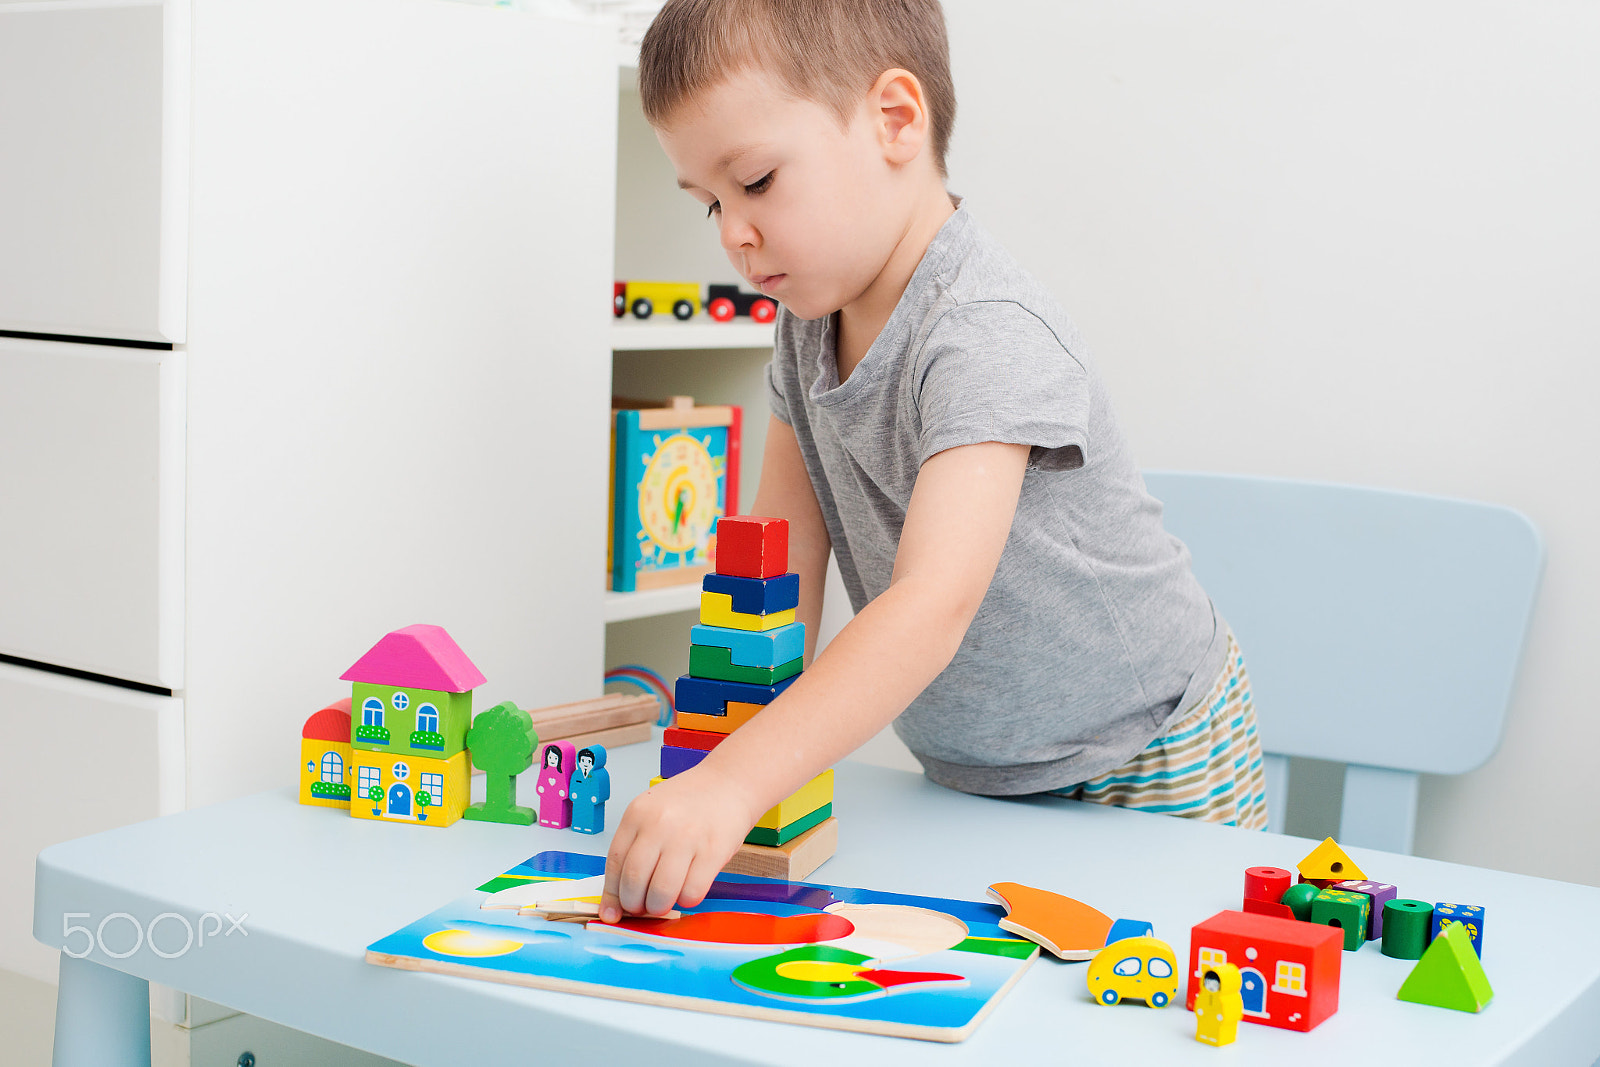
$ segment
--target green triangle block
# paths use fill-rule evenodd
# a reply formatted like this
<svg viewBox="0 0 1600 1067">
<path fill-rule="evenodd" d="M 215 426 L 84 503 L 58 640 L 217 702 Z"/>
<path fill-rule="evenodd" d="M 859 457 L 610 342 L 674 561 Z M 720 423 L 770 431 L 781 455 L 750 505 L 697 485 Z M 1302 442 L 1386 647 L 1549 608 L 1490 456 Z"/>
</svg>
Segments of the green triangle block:
<svg viewBox="0 0 1600 1067">
<path fill-rule="evenodd" d="M 1431 943 L 1402 985 L 1397 995 L 1400 1000 L 1470 1012 L 1478 1012 L 1492 1000 L 1493 992 L 1480 960 L 1472 947 L 1470 935 L 1462 924 L 1452 922 Z"/>
</svg>

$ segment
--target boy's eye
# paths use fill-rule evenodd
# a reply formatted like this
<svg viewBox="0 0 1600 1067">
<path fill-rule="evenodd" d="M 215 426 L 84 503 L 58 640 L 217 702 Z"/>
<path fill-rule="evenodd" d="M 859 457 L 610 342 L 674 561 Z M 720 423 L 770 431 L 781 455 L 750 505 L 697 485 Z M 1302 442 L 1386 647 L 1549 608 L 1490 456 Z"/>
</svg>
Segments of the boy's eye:
<svg viewBox="0 0 1600 1067">
<path fill-rule="evenodd" d="M 720 206 L 719 201 L 714 201 L 708 206 L 707 217 L 708 218 L 718 210 Z"/>
<path fill-rule="evenodd" d="M 750 194 L 758 194 L 765 191 L 770 185 L 775 172 L 768 172 L 766 175 L 754 182 L 745 186 L 745 191 Z"/>
</svg>

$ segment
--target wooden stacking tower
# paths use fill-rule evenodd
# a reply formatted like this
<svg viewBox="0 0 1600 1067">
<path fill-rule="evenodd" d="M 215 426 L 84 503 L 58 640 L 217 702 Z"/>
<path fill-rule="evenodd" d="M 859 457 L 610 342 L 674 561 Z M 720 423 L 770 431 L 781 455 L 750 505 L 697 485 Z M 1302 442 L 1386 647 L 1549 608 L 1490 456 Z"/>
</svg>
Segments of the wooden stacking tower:
<svg viewBox="0 0 1600 1067">
<path fill-rule="evenodd" d="M 691 630 L 690 674 L 679 677 L 675 687 L 676 725 L 666 731 L 661 758 L 662 780 L 697 765 L 709 751 L 787 688 L 802 671 L 805 626 L 795 621 L 799 595 L 799 575 L 787 570 L 788 527 L 787 520 L 734 515 L 718 521 L 715 572 L 702 578 L 700 623 Z M 828 768 L 760 817 L 726 871 L 794 880 L 804 878 L 835 852 L 838 823 L 832 814 L 833 771 Z"/>
</svg>

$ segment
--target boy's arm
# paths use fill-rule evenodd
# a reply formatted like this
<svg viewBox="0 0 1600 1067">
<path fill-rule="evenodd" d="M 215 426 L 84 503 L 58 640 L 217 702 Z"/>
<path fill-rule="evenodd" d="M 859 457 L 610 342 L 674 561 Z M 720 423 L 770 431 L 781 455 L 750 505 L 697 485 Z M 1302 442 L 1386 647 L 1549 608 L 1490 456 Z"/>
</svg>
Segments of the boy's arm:
<svg viewBox="0 0 1600 1067">
<path fill-rule="evenodd" d="M 988 442 L 949 449 L 924 462 L 911 496 L 889 588 L 865 607 L 806 672 L 776 700 L 709 753 L 699 765 L 653 787 L 629 806 L 615 833 L 608 857 L 600 917 L 607 922 L 620 918 L 620 910 L 661 914 L 676 904 L 696 905 L 759 816 L 823 769 L 843 758 L 895 718 L 951 661 L 986 592 L 1009 534 L 1029 454 L 1028 446 Z M 768 499 L 764 464 L 762 500 Z"/>
<path fill-rule="evenodd" d="M 805 625 L 804 663 L 812 663 L 821 614 L 831 542 L 818 501 L 792 428 L 774 416 L 769 417 L 759 491 L 753 504 L 746 514 L 787 519 L 789 526 L 789 570 L 800 574 L 800 598 L 796 619 Z"/>
</svg>

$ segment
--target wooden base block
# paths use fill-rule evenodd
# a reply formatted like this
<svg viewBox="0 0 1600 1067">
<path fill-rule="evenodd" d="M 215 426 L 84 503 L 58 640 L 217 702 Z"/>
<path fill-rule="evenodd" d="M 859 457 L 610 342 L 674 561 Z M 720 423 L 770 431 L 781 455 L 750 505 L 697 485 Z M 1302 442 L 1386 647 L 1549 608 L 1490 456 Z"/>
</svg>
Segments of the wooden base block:
<svg viewBox="0 0 1600 1067">
<path fill-rule="evenodd" d="M 638 723 L 574 735 L 558 739 L 570 741 L 579 750 L 598 743 L 608 749 L 635 743 L 650 742 L 653 737 L 651 723 Z"/>
<path fill-rule="evenodd" d="M 804 879 L 835 853 L 838 840 L 838 820 L 830 818 L 783 845 L 774 847 L 744 844 L 724 868 L 723 872 L 795 881 Z"/>
</svg>

